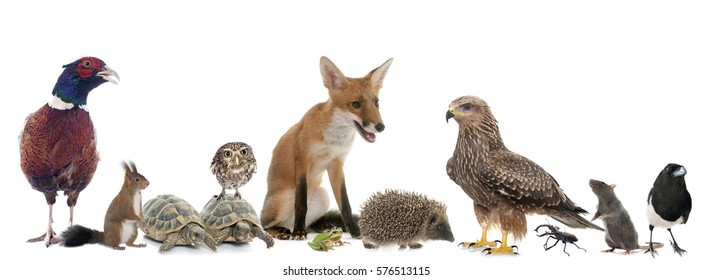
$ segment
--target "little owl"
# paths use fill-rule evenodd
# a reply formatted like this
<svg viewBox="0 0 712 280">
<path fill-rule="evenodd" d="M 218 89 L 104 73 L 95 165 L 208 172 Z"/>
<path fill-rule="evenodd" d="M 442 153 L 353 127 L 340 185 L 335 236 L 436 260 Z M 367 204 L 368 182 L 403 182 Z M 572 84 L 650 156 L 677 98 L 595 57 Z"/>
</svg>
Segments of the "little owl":
<svg viewBox="0 0 712 280">
<path fill-rule="evenodd" d="M 216 177 L 222 188 L 222 190 L 217 199 L 225 197 L 226 189 L 235 190 L 235 197 L 241 197 L 238 189 L 247 183 L 256 171 L 256 161 L 251 148 L 248 144 L 241 142 L 231 142 L 220 147 L 215 154 L 211 164 L 211 171 Z"/>
</svg>

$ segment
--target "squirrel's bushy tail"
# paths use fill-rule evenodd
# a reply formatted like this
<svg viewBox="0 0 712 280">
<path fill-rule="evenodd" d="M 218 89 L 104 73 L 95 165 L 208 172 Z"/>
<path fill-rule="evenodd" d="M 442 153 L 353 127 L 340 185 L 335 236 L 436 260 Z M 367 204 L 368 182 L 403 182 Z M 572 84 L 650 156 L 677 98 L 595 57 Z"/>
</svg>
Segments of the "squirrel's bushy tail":
<svg viewBox="0 0 712 280">
<path fill-rule="evenodd" d="M 80 225 L 75 225 L 70 227 L 61 233 L 61 245 L 68 247 L 76 247 L 81 246 L 87 244 L 94 244 L 103 242 L 103 232 L 96 230 L 91 229 Z"/>
</svg>

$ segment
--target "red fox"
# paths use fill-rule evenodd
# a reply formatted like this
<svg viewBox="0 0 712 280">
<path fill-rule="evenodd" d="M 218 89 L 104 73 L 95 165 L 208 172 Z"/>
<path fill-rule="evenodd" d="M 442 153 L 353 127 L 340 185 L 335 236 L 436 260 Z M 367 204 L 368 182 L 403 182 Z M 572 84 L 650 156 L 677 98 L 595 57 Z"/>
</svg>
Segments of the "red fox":
<svg viewBox="0 0 712 280">
<path fill-rule="evenodd" d="M 352 237 L 360 237 L 360 231 L 352 213 L 346 190 L 343 166 L 354 140 L 356 132 L 367 142 L 372 143 L 377 139 L 375 133 L 382 132 L 385 128 L 379 110 L 379 91 L 393 59 L 388 60 L 362 78 L 347 78 L 326 56 L 320 59 L 320 68 L 324 86 L 328 89 L 329 99 L 325 102 L 316 104 L 293 126 L 281 137 L 274 149 L 267 179 L 268 188 L 261 214 L 261 223 L 271 236 L 281 239 L 306 240 L 306 227 L 325 215 L 329 207 L 329 198 L 326 190 L 320 186 L 323 175 L 326 170 L 341 216 L 341 221 Z"/>
</svg>

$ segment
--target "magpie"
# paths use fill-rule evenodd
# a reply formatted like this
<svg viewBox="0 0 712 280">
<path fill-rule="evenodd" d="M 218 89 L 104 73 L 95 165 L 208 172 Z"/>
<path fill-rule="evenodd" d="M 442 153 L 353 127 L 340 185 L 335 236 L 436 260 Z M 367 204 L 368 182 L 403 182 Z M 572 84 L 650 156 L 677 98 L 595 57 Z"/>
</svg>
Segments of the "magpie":
<svg viewBox="0 0 712 280">
<path fill-rule="evenodd" d="M 647 215 L 649 223 L 650 237 L 649 247 L 646 251 L 647 254 L 649 251 L 654 258 L 657 253 L 653 247 L 652 236 L 654 227 L 665 228 L 669 231 L 672 238 L 671 244 L 675 252 L 681 256 L 687 252 L 678 246 L 672 233 L 671 229 L 674 225 L 681 224 L 685 224 L 688 220 L 692 205 L 691 197 L 687 189 L 684 177 L 687 173 L 686 169 L 682 166 L 674 163 L 670 163 L 660 172 L 653 185 L 649 193 L 647 200 Z"/>
</svg>

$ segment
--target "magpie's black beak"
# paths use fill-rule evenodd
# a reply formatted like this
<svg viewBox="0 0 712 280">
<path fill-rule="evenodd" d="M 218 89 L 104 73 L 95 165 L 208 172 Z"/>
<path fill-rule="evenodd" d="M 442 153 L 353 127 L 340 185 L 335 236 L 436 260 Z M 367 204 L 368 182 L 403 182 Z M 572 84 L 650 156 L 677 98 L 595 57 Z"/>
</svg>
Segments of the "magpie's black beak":
<svg viewBox="0 0 712 280">
<path fill-rule="evenodd" d="M 683 166 L 680 166 L 677 170 L 673 172 L 673 176 L 676 177 L 681 177 L 685 175 L 686 175 L 687 171 L 686 170 Z"/>
</svg>

